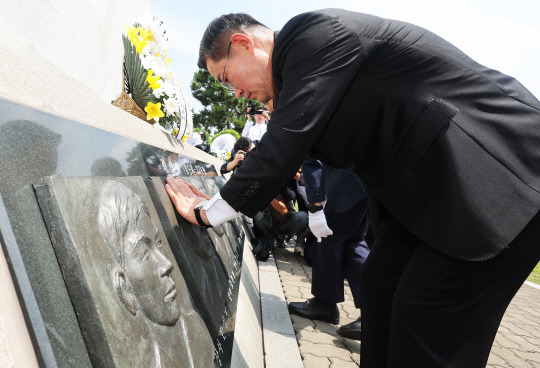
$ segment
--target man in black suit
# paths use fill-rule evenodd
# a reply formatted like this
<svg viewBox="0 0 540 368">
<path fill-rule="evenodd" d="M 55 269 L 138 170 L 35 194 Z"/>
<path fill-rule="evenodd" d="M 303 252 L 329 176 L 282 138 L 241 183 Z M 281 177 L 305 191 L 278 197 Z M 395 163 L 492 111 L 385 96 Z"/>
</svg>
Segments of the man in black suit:
<svg viewBox="0 0 540 368">
<path fill-rule="evenodd" d="M 331 9 L 302 14 L 290 20 L 280 32 L 274 32 L 244 14 L 225 15 L 211 22 L 201 42 L 199 66 L 207 68 L 218 81 L 231 84 L 237 96 L 267 102 L 273 99 L 274 111 L 266 133 L 248 163 L 205 205 L 187 184 L 169 177 L 167 190 L 180 214 L 192 222 L 207 226 L 235 217 L 239 212 L 252 216 L 292 176 L 308 153 L 334 167 L 352 169 L 362 178 L 378 214 L 375 242 L 361 272 L 363 288 L 361 362 L 363 367 L 433 367 L 437 366 L 480 367 L 486 364 L 491 345 L 506 307 L 540 258 L 540 102 L 515 79 L 476 63 L 454 46 L 429 31 L 410 24 L 342 10 Z"/>
</svg>

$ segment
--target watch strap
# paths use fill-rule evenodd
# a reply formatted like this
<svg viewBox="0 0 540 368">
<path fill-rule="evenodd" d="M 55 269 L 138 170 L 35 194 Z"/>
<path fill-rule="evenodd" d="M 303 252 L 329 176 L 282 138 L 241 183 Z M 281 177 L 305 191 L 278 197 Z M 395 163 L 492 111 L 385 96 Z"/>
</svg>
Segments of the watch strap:
<svg viewBox="0 0 540 368">
<path fill-rule="evenodd" d="M 203 228 L 208 229 L 213 227 L 214 226 L 205 224 L 200 214 L 200 211 L 201 207 L 197 207 L 195 208 L 194 209 L 195 217 L 199 225 Z"/>
</svg>

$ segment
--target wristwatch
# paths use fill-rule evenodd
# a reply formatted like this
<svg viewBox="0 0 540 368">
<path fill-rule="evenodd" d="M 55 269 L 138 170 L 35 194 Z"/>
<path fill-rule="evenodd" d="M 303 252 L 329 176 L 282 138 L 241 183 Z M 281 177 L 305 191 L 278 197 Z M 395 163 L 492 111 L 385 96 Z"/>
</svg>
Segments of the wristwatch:
<svg viewBox="0 0 540 368">
<path fill-rule="evenodd" d="M 202 228 L 207 229 L 211 228 L 214 226 L 205 224 L 201 217 L 200 212 L 201 208 L 206 204 L 207 200 L 203 200 L 195 205 L 194 211 L 195 217 L 198 223 Z"/>
<path fill-rule="evenodd" d="M 324 209 L 322 205 L 312 204 L 311 203 L 307 205 L 307 208 L 310 213 L 314 213 Z"/>
</svg>

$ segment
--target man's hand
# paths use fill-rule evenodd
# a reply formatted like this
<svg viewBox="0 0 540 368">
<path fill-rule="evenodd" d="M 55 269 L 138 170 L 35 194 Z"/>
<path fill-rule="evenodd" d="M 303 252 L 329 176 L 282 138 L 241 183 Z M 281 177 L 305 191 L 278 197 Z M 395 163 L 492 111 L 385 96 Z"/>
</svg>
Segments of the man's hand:
<svg viewBox="0 0 540 368">
<path fill-rule="evenodd" d="M 245 152 L 241 150 L 239 150 L 236 154 L 232 162 L 233 162 L 235 167 L 242 161 L 245 159 Z"/>
<path fill-rule="evenodd" d="M 309 212 L 309 227 L 314 236 L 317 238 L 318 242 L 321 242 L 321 238 L 326 237 L 333 234 L 332 230 L 328 227 L 326 219 L 323 210 L 321 210 L 313 213 Z"/>
<path fill-rule="evenodd" d="M 201 192 L 194 186 L 190 183 L 188 183 L 178 178 L 168 175 L 166 179 L 167 183 L 165 187 L 179 214 L 188 221 L 196 225 L 199 225 L 195 217 L 194 210 L 196 204 L 204 200 L 210 199 L 210 197 Z M 202 218 L 205 223 L 209 224 L 203 209 L 200 212 Z"/>
</svg>

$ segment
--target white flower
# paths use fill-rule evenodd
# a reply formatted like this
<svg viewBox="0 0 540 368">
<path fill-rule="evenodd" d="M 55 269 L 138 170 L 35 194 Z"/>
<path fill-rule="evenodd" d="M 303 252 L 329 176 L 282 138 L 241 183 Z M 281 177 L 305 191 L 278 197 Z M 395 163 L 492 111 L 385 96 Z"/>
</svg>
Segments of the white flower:
<svg viewBox="0 0 540 368">
<path fill-rule="evenodd" d="M 174 84 L 172 80 L 164 80 L 162 84 L 162 86 L 166 95 L 170 97 L 175 96 L 176 94 L 176 90 Z"/>
<path fill-rule="evenodd" d="M 154 63 L 155 65 L 154 58 L 152 55 L 148 54 L 142 55 L 141 53 L 141 62 L 143 66 L 146 70 L 154 69 Z"/>
<path fill-rule="evenodd" d="M 157 82 L 161 84 L 161 86 L 160 87 L 155 89 L 152 91 L 153 95 L 157 98 L 159 98 L 165 94 L 165 92 L 163 88 L 163 82 L 161 79 Z"/>
<path fill-rule="evenodd" d="M 164 100 L 164 108 L 166 116 L 170 116 L 174 115 L 179 111 L 179 107 L 178 102 L 175 98 L 169 98 Z"/>
<path fill-rule="evenodd" d="M 154 61 L 152 63 L 152 68 L 154 71 L 155 75 L 160 75 L 158 76 L 162 77 L 169 74 L 170 72 L 169 68 L 168 67 L 160 58 L 156 57 L 154 57 Z"/>
</svg>

